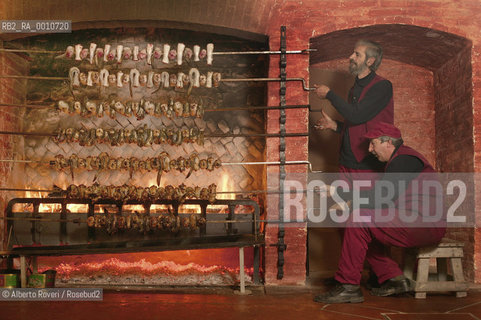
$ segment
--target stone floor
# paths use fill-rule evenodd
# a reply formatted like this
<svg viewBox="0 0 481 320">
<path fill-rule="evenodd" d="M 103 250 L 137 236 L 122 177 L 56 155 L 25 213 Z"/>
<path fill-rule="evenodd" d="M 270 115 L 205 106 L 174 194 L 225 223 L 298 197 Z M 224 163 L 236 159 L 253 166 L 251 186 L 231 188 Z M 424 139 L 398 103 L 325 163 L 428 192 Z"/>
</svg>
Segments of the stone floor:
<svg viewBox="0 0 481 320">
<path fill-rule="evenodd" d="M 314 295 L 326 289 L 311 286 L 299 288 L 287 287 L 267 287 L 260 286 L 247 288 L 252 292 L 248 295 L 240 295 L 230 288 L 160 288 L 136 289 L 130 288 L 104 289 L 103 302 L 0 302 L 0 319 L 39 319 L 86 319 L 90 320 L 103 319 L 214 319 L 310 319 L 388 319 L 399 320 L 410 319 L 436 320 L 481 319 L 481 290 L 477 287 L 471 289 L 466 298 L 457 298 L 451 294 L 428 295 L 426 300 L 417 300 L 413 296 L 395 297 L 374 297 L 364 290 L 365 302 L 360 304 L 347 304 L 329 305 L 312 302 Z"/>
</svg>

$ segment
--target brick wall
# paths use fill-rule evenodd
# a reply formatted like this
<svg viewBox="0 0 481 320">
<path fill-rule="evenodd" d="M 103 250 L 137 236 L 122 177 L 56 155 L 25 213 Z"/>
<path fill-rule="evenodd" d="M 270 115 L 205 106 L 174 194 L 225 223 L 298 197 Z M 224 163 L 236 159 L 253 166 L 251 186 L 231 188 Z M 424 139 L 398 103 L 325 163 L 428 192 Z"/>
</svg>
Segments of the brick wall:
<svg viewBox="0 0 481 320">
<path fill-rule="evenodd" d="M 473 148 L 473 113 L 471 49 L 467 48 L 458 54 L 434 73 L 434 86 L 436 110 L 436 157 L 438 161 L 439 169 L 443 172 L 473 172 L 475 158 L 467 155 L 474 155 Z M 465 272 L 469 280 L 475 279 L 479 282 L 480 276 L 475 274 L 475 265 L 479 265 L 480 258 L 474 258 L 481 252 L 475 248 L 475 237 L 479 237 L 474 228 L 448 229 L 447 237 L 465 243 L 464 250 L 465 254 L 464 261 Z M 474 205 L 469 205 L 474 201 L 473 192 L 473 186 L 468 186 L 468 195 L 463 208 L 472 218 Z M 446 141 L 453 141 L 447 144 Z"/>
<path fill-rule="evenodd" d="M 437 50 L 421 41 L 400 41 L 395 43 L 384 58 L 394 57 L 400 61 L 417 66 L 406 66 L 406 76 L 398 77 L 393 68 L 392 77 L 395 89 L 396 111 L 400 111 L 400 102 L 405 103 L 406 111 L 396 118 L 396 122 L 407 135 L 407 142 L 426 150 L 428 159 L 436 164 L 440 169 L 453 172 L 467 172 L 478 171 L 480 167 L 479 156 L 481 149 L 475 139 L 479 134 L 480 116 L 474 111 L 474 137 L 472 130 L 473 112 L 481 97 L 481 59 L 478 49 L 481 43 L 480 28 L 480 19 L 473 19 L 481 10 L 481 4 L 477 1 L 465 1 L 461 3 L 445 1 L 427 1 L 417 2 L 372 0 L 374 1 L 331 1 L 327 2 L 303 1 L 302 6 L 292 1 L 283 2 L 274 7 L 268 34 L 277 36 L 277 25 L 284 24 L 288 26 L 288 33 L 297 34 L 296 41 L 301 47 L 311 39 L 340 30 L 350 30 L 357 32 L 357 28 L 380 24 L 399 23 L 443 31 L 465 38 L 473 43 L 473 53 L 471 47 L 457 51 Z M 467 257 L 465 264 L 468 277 L 480 281 L 481 272 L 475 270 L 481 263 L 481 240 L 481 232 L 474 232 L 473 227 L 466 230 L 452 230 L 450 236 L 465 241 Z M 345 57 L 348 49 L 338 50 L 327 43 L 326 51 L 339 51 L 329 55 L 330 60 Z M 447 103 L 440 103 L 439 96 L 445 96 L 448 91 L 452 94 Z M 454 109 L 446 110 L 452 108 L 455 103 L 461 108 L 459 115 Z M 391 35 L 386 28 L 384 36 L 388 43 Z M 350 46 L 350 41 L 344 41 L 340 46 Z M 481 212 L 478 199 L 476 217 Z M 419 52 L 424 54 L 412 55 L 408 52 Z M 458 142 L 458 138 L 464 143 L 462 147 Z M 299 67 L 299 75 L 305 70 Z M 438 56 L 446 59 L 436 61 Z M 402 48 L 409 49 L 401 54 Z M 473 74 L 473 81 L 469 80 Z"/>
<path fill-rule="evenodd" d="M 0 78 L 0 103 L 5 103 L 20 104 L 25 103 L 26 89 L 26 80 L 16 79 Z M 27 60 L 13 53 L 0 53 L 0 74 L 5 75 L 23 75 L 27 74 L 28 68 Z M 0 109 L 0 131 L 22 131 L 18 126 L 24 110 L 14 107 L 2 107 Z M 20 138 L 9 135 L 0 135 L 0 159 L 13 159 L 15 147 Z M 11 175 L 13 164 L 6 162 L 0 162 L 0 186 L 11 186 L 10 183 L 13 177 Z M 0 194 L 0 211 L 3 216 L 7 202 L 9 198 L 7 193 L 3 191 Z M 6 241 L 5 236 L 6 233 L 2 232 L 1 237 L 2 244 Z M 4 230 L 4 221 L 0 219 L 0 230 Z"/>
<path fill-rule="evenodd" d="M 266 228 L 265 273 L 265 282 L 270 285 L 285 284 L 304 285 L 306 277 L 306 257 L 307 225 L 303 224 L 287 224 L 285 228 L 285 242 L 288 248 L 285 253 L 284 276 L 282 280 L 277 279 L 277 248 L 270 245 L 278 242 L 278 229 L 276 225 L 272 225 Z M 287 109 L 286 114 L 286 121 L 285 125 L 287 133 L 308 133 L 308 109 Z M 286 142 L 286 161 L 304 161 L 308 159 L 308 137 L 287 137 Z M 287 55 L 287 78 L 301 77 L 308 78 L 308 55 Z M 286 105 L 308 104 L 308 96 L 302 88 L 302 82 L 287 82 L 286 89 Z M 279 138 L 269 138 L 267 142 L 266 161 L 279 161 Z M 279 110 L 267 112 L 267 133 L 279 133 Z M 278 197 L 270 196 L 267 208 L 267 218 L 274 221 L 279 220 Z M 307 49 L 306 44 L 295 43 L 299 40 L 294 30 L 287 30 L 287 46 L 291 49 Z M 279 84 L 271 84 L 268 90 L 268 105 L 279 105 Z M 278 179 L 278 168 L 271 165 L 268 169 L 267 182 L 269 188 L 278 189 L 276 183 Z M 279 60 L 278 56 L 271 56 L 269 77 L 279 77 Z M 287 178 L 302 172 L 306 172 L 307 166 L 289 165 L 286 168 Z M 292 212 L 287 207 L 285 212 L 290 212 L 292 217 L 305 219 L 307 212 Z M 280 45 L 279 38 L 271 37 L 270 47 L 274 50 L 278 50 Z M 302 177 L 296 176 L 296 178 L 302 180 Z"/>
</svg>

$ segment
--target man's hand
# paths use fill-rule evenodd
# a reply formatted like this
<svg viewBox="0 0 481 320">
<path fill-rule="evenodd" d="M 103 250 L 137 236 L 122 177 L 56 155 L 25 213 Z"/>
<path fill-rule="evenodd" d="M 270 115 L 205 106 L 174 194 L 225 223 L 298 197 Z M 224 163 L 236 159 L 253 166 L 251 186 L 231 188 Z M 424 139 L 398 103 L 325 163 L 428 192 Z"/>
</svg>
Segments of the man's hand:
<svg viewBox="0 0 481 320">
<path fill-rule="evenodd" d="M 330 185 L 323 184 L 320 186 L 315 186 L 313 190 L 313 191 L 317 193 L 322 197 L 330 197 L 336 192 L 336 188 L 334 186 Z"/>
<path fill-rule="evenodd" d="M 330 88 L 324 85 L 319 85 L 315 84 L 314 86 L 316 89 L 315 88 L 315 93 L 317 94 L 319 98 L 324 99 L 329 91 L 330 91 Z"/>
<path fill-rule="evenodd" d="M 337 203 L 337 202 L 330 207 L 329 210 L 333 210 L 331 209 L 342 211 L 350 211 L 351 204 L 351 200 L 347 201 L 349 202 Z"/>
<path fill-rule="evenodd" d="M 317 122 L 314 127 L 319 130 L 330 129 L 334 131 L 336 131 L 337 127 L 337 123 L 331 118 L 322 110 L 322 116 Z"/>
</svg>

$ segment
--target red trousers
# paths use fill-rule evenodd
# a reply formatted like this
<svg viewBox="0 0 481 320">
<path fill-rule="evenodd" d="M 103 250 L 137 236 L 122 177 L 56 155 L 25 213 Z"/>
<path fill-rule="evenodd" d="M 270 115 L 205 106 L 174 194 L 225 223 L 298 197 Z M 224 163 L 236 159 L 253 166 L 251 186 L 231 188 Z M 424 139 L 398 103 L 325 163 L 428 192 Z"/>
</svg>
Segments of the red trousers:
<svg viewBox="0 0 481 320">
<path fill-rule="evenodd" d="M 418 224 L 414 227 L 403 222 L 399 218 L 397 210 L 394 219 L 391 221 L 380 224 L 376 223 L 374 215 L 374 209 L 360 209 L 360 215 L 371 218 L 371 222 L 353 222 L 353 215 L 349 219 L 344 230 L 344 236 L 338 270 L 335 275 L 335 279 L 342 283 L 356 284 L 360 283 L 364 260 L 366 259 L 370 265 L 373 272 L 377 275 L 379 284 L 389 279 L 403 274 L 400 268 L 395 261 L 391 259 L 388 251 L 389 246 L 406 247 L 411 247 L 424 246 L 438 243 L 444 235 L 446 229 L 444 224 Z"/>
<path fill-rule="evenodd" d="M 339 165 L 339 178 L 342 180 L 346 181 L 351 189 L 353 185 L 353 181 L 358 180 L 369 180 L 371 181 L 371 185 L 373 185 L 375 180 L 379 177 L 380 173 L 372 170 L 366 169 L 355 169 L 346 167 L 342 165 Z"/>
</svg>

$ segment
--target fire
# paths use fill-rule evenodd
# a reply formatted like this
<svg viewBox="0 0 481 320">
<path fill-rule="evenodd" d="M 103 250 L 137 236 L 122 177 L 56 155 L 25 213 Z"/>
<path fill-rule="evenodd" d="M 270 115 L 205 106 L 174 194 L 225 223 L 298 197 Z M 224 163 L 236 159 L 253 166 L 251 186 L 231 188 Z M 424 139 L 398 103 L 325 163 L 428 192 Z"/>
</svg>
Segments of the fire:
<svg viewBox="0 0 481 320">
<path fill-rule="evenodd" d="M 67 210 L 72 213 L 87 213 L 88 211 L 88 205 L 84 204 L 67 204 Z"/>
<path fill-rule="evenodd" d="M 61 203 L 40 203 L 38 210 L 38 212 L 43 213 L 60 213 L 62 209 Z M 84 213 L 88 212 L 88 206 L 85 204 L 67 204 L 66 208 L 69 212 L 74 213 Z M 28 191 L 24 194 L 26 198 L 44 198 L 41 192 L 32 192 Z M 33 208 L 29 208 L 30 204 L 25 204 L 25 207 L 21 211 L 32 212 Z M 19 211 L 15 209 L 14 211 Z"/>
<path fill-rule="evenodd" d="M 233 181 L 230 177 L 226 172 L 224 172 L 221 177 L 221 180 L 218 186 L 217 192 L 233 191 L 235 190 L 234 186 Z M 217 198 L 220 199 L 235 199 L 235 194 L 223 193 L 217 193 Z"/>
<path fill-rule="evenodd" d="M 124 205 L 122 209 L 123 209 L 123 211 L 131 213 L 136 212 L 141 213 L 145 212 L 145 207 L 142 205 Z"/>
<path fill-rule="evenodd" d="M 200 213 L 201 211 L 201 209 L 199 205 L 182 205 L 180 206 L 179 207 L 179 212 L 182 213 L 191 213 L 189 214 L 196 213 Z"/>
<path fill-rule="evenodd" d="M 168 213 L 173 211 L 172 206 L 170 205 L 164 205 L 156 204 L 152 204 L 150 208 L 150 212 L 156 214 L 168 214 Z"/>
<path fill-rule="evenodd" d="M 235 199 L 235 194 L 227 193 L 221 193 L 235 190 L 234 181 L 227 172 L 223 172 L 217 185 L 217 199 Z M 39 212 L 44 213 L 59 213 L 62 209 L 60 203 L 41 203 L 39 207 Z M 70 212 L 75 213 L 83 213 L 88 212 L 88 206 L 84 204 L 68 204 L 66 209 Z M 182 205 L 179 211 L 183 213 L 200 213 L 200 207 L 197 205 Z M 133 212 L 144 212 L 145 210 L 144 206 L 140 205 L 129 205 L 125 207 L 126 211 Z M 43 194 L 39 192 L 34 192 L 29 191 L 25 192 L 25 198 L 44 198 Z M 155 185 L 156 181 L 148 180 L 145 185 Z M 101 207 L 97 208 L 101 214 L 104 212 L 104 208 Z M 167 208 L 155 208 L 165 212 Z M 28 211 L 28 207 L 23 209 Z"/>
</svg>

